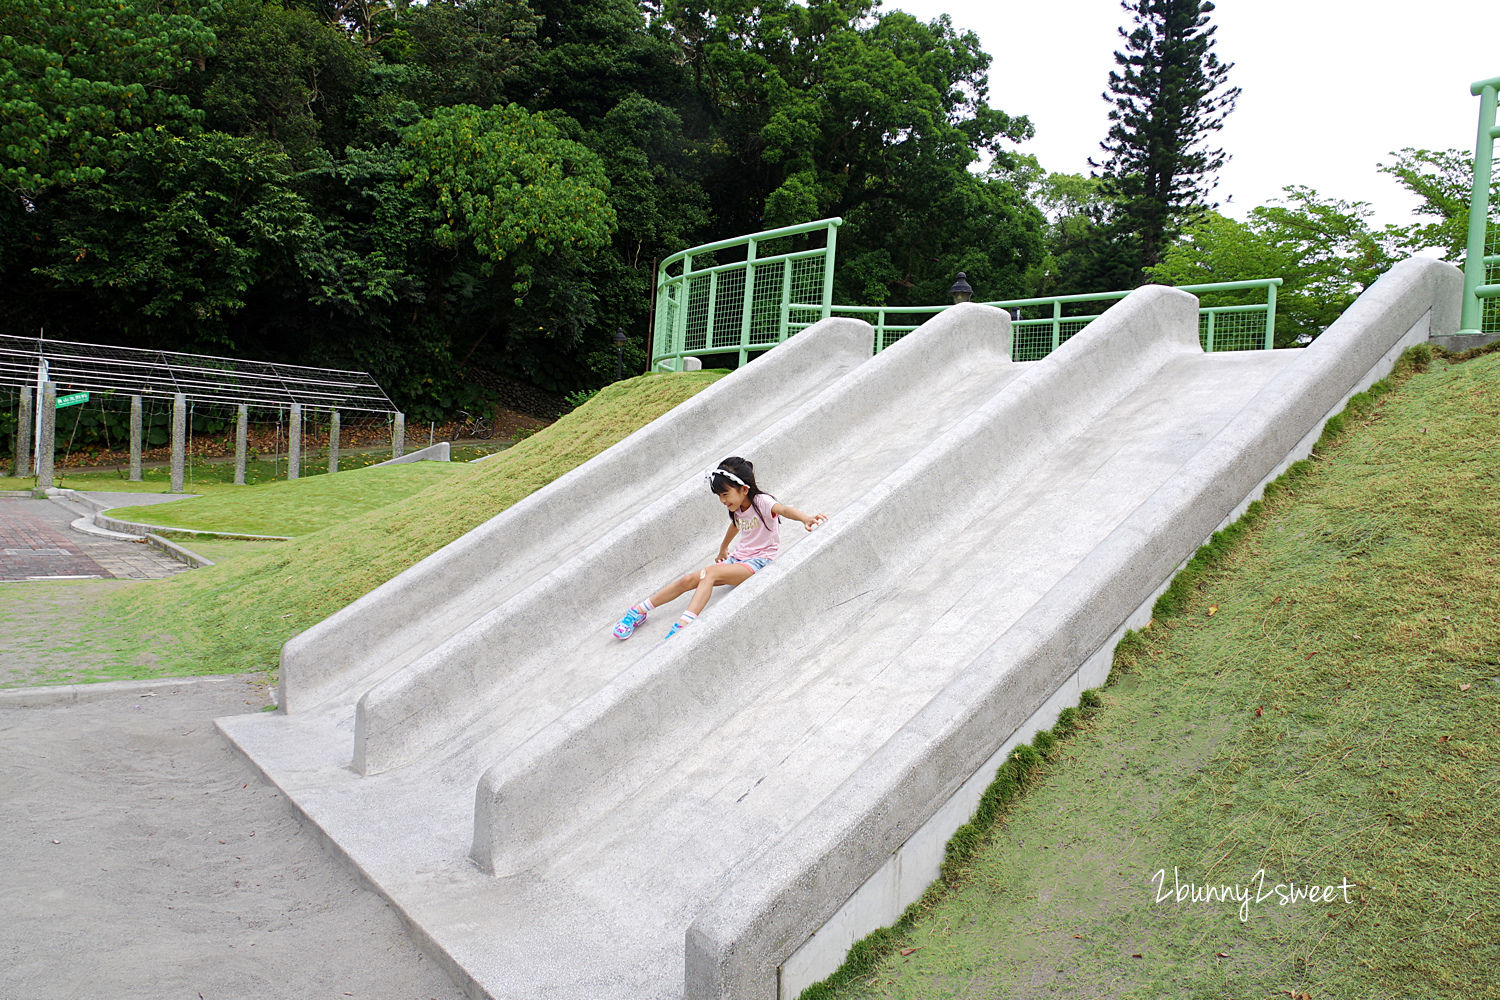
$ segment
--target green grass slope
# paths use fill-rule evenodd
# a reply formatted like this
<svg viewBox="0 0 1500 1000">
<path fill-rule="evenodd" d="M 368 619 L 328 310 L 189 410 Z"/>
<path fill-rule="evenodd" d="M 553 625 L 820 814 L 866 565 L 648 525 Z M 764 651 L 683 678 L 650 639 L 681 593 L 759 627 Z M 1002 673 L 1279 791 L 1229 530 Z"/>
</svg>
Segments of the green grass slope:
<svg viewBox="0 0 1500 1000">
<path fill-rule="evenodd" d="M 1151 625 L 1120 644 L 1110 682 L 1085 707 L 1006 763 L 977 822 L 954 839 L 944 879 L 896 925 L 859 944 L 839 974 L 803 994 L 810 998 L 1273 998 L 1500 997 L 1500 614 L 1500 354 L 1418 373 L 1400 372 L 1338 417 L 1312 459 L 1293 468 L 1241 522 L 1220 535 L 1164 595 Z"/>
<path fill-rule="evenodd" d="M 40 601 L 66 609 L 69 631 L 88 638 L 74 653 L 50 657 L 51 649 L 15 649 L 16 657 L 34 665 L 9 683 L 63 683 L 147 676 L 202 674 L 274 669 L 285 641 L 616 442 L 716 381 L 721 371 L 640 376 L 605 388 L 579 409 L 501 453 L 412 494 L 283 543 L 221 543 L 203 548 L 212 559 L 231 553 L 225 563 L 162 580 L 120 585 L 98 600 L 84 600 L 85 588 L 46 584 L 0 590 L 0 623 L 36 621 L 33 605 Z M 239 517 L 255 494 L 245 489 L 223 499 L 222 517 Z M 53 629 L 39 626 L 25 640 L 33 646 L 53 643 Z M 324 477 L 303 487 L 315 492 L 340 477 Z M 371 492 L 379 491 L 381 480 L 368 471 Z"/>
<path fill-rule="evenodd" d="M 422 461 L 337 472 L 333 474 L 247 486 L 232 492 L 219 491 L 162 504 L 112 508 L 109 516 L 128 521 L 195 530 L 265 535 L 292 536 L 308 534 L 373 511 L 439 483 L 480 472 L 483 467 L 464 463 Z"/>
</svg>

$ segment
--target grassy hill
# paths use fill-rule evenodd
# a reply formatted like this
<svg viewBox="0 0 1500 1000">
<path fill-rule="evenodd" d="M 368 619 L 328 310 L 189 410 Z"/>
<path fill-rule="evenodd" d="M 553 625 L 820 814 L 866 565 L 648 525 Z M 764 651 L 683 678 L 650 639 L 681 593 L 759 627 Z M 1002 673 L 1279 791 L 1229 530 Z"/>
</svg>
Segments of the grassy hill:
<svg viewBox="0 0 1500 1000">
<path fill-rule="evenodd" d="M 189 543 L 211 559 L 227 558 L 218 565 L 160 581 L 110 585 L 101 598 L 98 582 L 37 584 L 0 590 L 0 627 L 49 617 L 66 618 L 68 645 L 59 647 L 56 628 L 30 629 L 30 643 L 49 643 L 49 650 L 25 652 L 37 666 L 15 680 L 32 684 L 264 670 L 273 674 L 283 642 L 603 450 L 717 380 L 723 372 L 645 375 L 612 385 L 557 422 L 485 461 L 455 468 L 393 466 L 220 492 L 154 509 L 150 515 L 203 527 L 277 526 L 310 530 L 288 542 Z M 436 482 L 412 493 L 423 477 Z"/>
<path fill-rule="evenodd" d="M 1084 709 L 1006 763 L 976 823 L 954 839 L 944 879 L 894 927 L 861 943 L 838 975 L 803 994 L 815 998 L 1357 998 L 1500 997 L 1500 614 L 1500 353 L 1398 374 L 1336 419 L 1312 459 L 1293 468 L 1249 515 L 1206 549 L 1157 606 L 1152 625 L 1120 645 L 1110 681 Z M 1318 902 L 1294 896 L 1292 887 L 1319 887 Z"/>
</svg>

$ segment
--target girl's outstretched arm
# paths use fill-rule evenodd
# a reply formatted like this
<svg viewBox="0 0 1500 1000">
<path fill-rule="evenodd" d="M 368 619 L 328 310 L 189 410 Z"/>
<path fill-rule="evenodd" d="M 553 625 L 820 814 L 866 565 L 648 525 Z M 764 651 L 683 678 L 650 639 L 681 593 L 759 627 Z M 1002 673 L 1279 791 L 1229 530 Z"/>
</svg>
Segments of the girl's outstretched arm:
<svg viewBox="0 0 1500 1000">
<path fill-rule="evenodd" d="M 821 513 L 808 516 L 797 509 L 781 503 L 774 503 L 771 509 L 773 515 L 782 516 L 803 523 L 807 531 L 811 531 L 828 520 L 828 515 Z"/>
<path fill-rule="evenodd" d="M 722 542 L 716 562 L 722 562 L 727 559 L 730 546 L 733 540 L 738 535 L 738 526 L 731 522 Z"/>
</svg>

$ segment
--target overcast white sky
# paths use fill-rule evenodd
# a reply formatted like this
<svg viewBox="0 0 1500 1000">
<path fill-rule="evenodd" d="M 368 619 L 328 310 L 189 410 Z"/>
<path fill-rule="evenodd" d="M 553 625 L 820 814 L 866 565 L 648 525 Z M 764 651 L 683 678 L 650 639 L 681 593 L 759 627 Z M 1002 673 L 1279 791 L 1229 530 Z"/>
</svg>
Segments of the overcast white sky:
<svg viewBox="0 0 1500 1000">
<path fill-rule="evenodd" d="M 1285 184 L 1307 184 L 1324 196 L 1370 202 L 1377 222 L 1409 224 L 1416 201 L 1376 166 L 1402 147 L 1474 151 L 1479 101 L 1468 90 L 1473 82 L 1500 76 L 1500 0 L 1438 0 L 1400 4 L 1322 0 L 1222 0 L 1213 14 L 1219 59 L 1234 63 L 1228 79 L 1243 91 L 1216 142 L 1230 154 L 1215 195 L 1226 213 L 1237 218 L 1278 196 Z M 1130 16 L 1113 0 L 884 0 L 882 11 L 904 10 L 926 21 L 948 12 L 959 29 L 975 30 L 993 61 L 990 71 L 991 105 L 1009 113 L 1029 116 L 1037 137 L 1024 145 L 1051 172 L 1084 173 L 1108 127 L 1105 92 L 1115 49 L 1124 45 L 1116 30 Z"/>
</svg>

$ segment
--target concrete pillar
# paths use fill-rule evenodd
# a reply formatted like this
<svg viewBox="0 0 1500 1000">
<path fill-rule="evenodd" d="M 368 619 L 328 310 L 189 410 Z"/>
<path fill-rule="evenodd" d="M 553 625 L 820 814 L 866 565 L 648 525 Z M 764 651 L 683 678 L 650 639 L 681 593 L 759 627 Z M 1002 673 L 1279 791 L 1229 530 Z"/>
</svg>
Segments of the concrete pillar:
<svg viewBox="0 0 1500 1000">
<path fill-rule="evenodd" d="M 131 395 L 130 400 L 129 452 L 129 482 L 142 482 L 141 464 L 143 429 L 143 420 L 142 397 L 138 395 Z"/>
<path fill-rule="evenodd" d="M 37 489 L 42 490 L 52 488 L 54 484 L 54 460 L 57 401 L 56 384 L 47 380 L 43 385 L 40 418 L 40 436 L 36 459 Z"/>
<path fill-rule="evenodd" d="M 20 388 L 20 400 L 15 445 L 15 462 L 14 473 L 16 477 L 28 477 L 33 474 L 32 452 L 34 398 L 33 391 L 29 386 Z"/>
<path fill-rule="evenodd" d="M 337 410 L 332 410 L 330 416 L 328 472 L 333 473 L 338 472 L 340 427 L 340 416 Z"/>
<path fill-rule="evenodd" d="M 288 472 L 287 477 L 290 481 L 300 478 L 302 416 L 301 405 L 293 402 L 290 407 L 289 430 Z"/>
<path fill-rule="evenodd" d="M 186 433 L 187 411 L 185 395 L 181 392 L 174 394 L 172 408 L 171 437 L 171 493 L 184 493 L 186 449 Z"/>
<path fill-rule="evenodd" d="M 400 458 L 404 453 L 405 419 L 404 413 L 396 412 L 394 416 L 392 448 L 392 458 Z"/>
<path fill-rule="evenodd" d="M 248 420 L 248 408 L 246 404 L 239 404 L 237 408 L 236 439 L 235 470 L 234 484 L 244 485 L 246 481 Z"/>
</svg>

